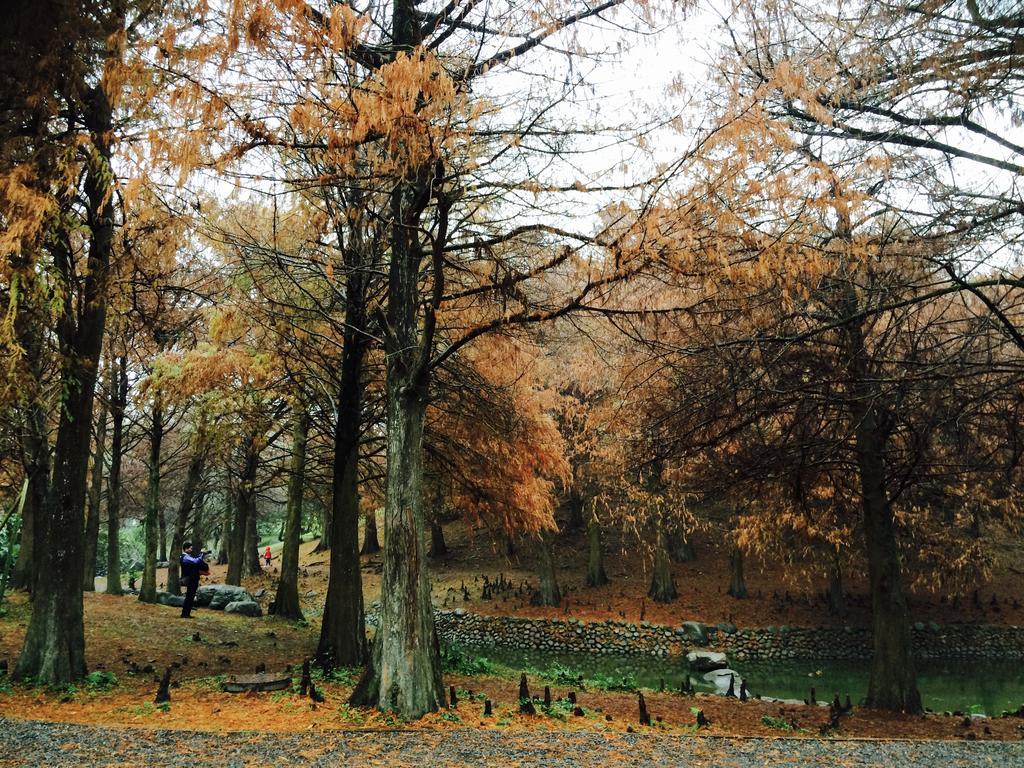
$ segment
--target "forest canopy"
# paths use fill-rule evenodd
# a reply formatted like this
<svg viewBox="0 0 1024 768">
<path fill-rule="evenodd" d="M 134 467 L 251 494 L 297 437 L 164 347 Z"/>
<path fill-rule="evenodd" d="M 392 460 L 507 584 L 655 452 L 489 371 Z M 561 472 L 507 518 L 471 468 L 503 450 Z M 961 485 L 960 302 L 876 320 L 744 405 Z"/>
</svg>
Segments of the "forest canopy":
<svg viewBox="0 0 1024 768">
<path fill-rule="evenodd" d="M 843 612 L 843 574 L 868 580 L 874 641 L 869 704 L 918 713 L 907 588 L 961 594 L 991 570 L 993 539 L 1019 535 L 1024 423 L 1021 237 L 1024 224 L 1024 13 L 1014 4 L 969 0 L 685 3 L 269 0 L 42 0 L 12 9 L 0 53 L 0 514 L 19 525 L 12 584 L 33 594 L 32 617 L 15 676 L 62 685 L 86 675 L 82 596 L 102 568 L 108 593 L 122 593 L 121 575 L 139 570 L 139 600 L 157 601 L 157 563 L 171 561 L 167 589 L 181 590 L 176 553 L 191 540 L 226 562 L 228 584 L 260 570 L 258 541 L 277 527 L 286 548 L 274 606 L 281 617 L 301 618 L 295 573 L 299 531 L 314 529 L 329 552 L 330 581 L 317 652 L 320 664 L 363 667 L 353 701 L 415 718 L 446 704 L 427 571 L 426 532 L 442 548 L 442 524 L 462 519 L 481 532 L 480 547 L 536 546 L 543 567 L 534 601 L 560 603 L 549 541 L 561 527 L 588 529 L 587 584 L 604 584 L 601 531 L 628 530 L 631 552 L 651 566 L 650 600 L 673 601 L 672 560 L 688 557 L 688 536 L 715 520 L 733 548 L 733 597 L 743 598 L 743 555 L 799 563 L 794 577 L 829 582 L 831 610 Z M 383 547 L 377 630 L 368 644 L 359 555 Z M 14 537 L 2 531 L 7 560 L 14 560 Z"/>
</svg>

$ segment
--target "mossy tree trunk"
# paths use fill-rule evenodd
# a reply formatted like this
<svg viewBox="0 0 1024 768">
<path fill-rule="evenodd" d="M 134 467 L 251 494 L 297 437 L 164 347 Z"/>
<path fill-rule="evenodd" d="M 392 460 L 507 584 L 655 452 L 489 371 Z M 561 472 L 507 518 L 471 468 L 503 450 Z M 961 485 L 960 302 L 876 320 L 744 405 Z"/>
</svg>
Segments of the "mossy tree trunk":
<svg viewBox="0 0 1024 768">
<path fill-rule="evenodd" d="M 744 554 L 742 550 L 739 546 L 734 544 L 730 553 L 730 583 L 727 594 L 737 599 L 745 599 L 748 595 L 748 591 L 745 583 L 744 568 Z"/>
<path fill-rule="evenodd" d="M 607 584 L 609 580 L 606 573 L 603 561 L 603 553 L 601 527 L 596 515 L 592 515 L 588 524 L 588 536 L 589 552 L 586 579 L 587 587 L 598 587 Z"/>
<path fill-rule="evenodd" d="M 83 572 L 83 590 L 88 591 L 95 591 L 96 564 L 103 483 L 109 397 L 105 393 L 100 402 L 100 406 L 96 421 L 96 433 L 91 482 L 89 491 L 84 539 Z M 109 393 L 110 372 L 108 367 L 105 377 L 106 389 Z"/>
<path fill-rule="evenodd" d="M 252 499 L 254 495 L 258 468 L 259 450 L 257 445 L 260 435 L 254 431 L 248 435 L 243 446 L 243 463 L 233 501 L 233 517 L 229 528 L 228 553 L 228 567 L 225 584 L 240 586 L 245 564 L 246 536 L 248 529 L 248 519 L 253 506 Z"/>
<path fill-rule="evenodd" d="M 19 555 L 10 582 L 14 589 L 32 590 L 35 573 L 33 558 L 37 509 L 44 515 L 49 489 L 51 466 L 46 397 L 44 383 L 46 357 L 43 353 L 43 338 L 45 322 L 41 302 L 43 288 L 40 284 L 34 259 L 11 255 L 12 289 L 19 296 L 20 305 L 14 319 L 14 332 L 18 343 L 24 351 L 24 359 L 28 374 L 25 421 L 21 444 L 25 474 L 29 482 L 28 491 L 23 508 Z"/>
<path fill-rule="evenodd" d="M 197 436 L 187 472 L 175 520 L 170 557 L 168 561 L 167 592 L 177 595 L 181 591 L 180 568 L 180 559 L 188 521 L 194 507 L 197 493 L 201 484 L 206 455 L 205 441 L 201 436 Z M 203 545 L 201 541 L 196 541 L 196 546 L 200 550 Z M 193 553 L 198 555 L 198 550 Z"/>
<path fill-rule="evenodd" d="M 156 566 L 158 551 L 158 536 L 160 496 L 160 476 L 161 450 L 164 433 L 163 408 L 159 391 L 155 391 L 150 430 L 150 450 L 144 528 L 145 548 L 143 574 L 138 599 L 142 602 L 153 603 L 157 602 Z"/>
<path fill-rule="evenodd" d="M 248 497 L 249 505 L 246 517 L 245 550 L 245 571 L 247 576 L 259 576 L 262 572 L 259 545 L 260 541 L 258 525 L 258 514 L 256 502 L 257 496 L 254 490 Z"/>
<path fill-rule="evenodd" d="M 678 594 L 672 570 L 672 561 L 668 548 L 668 537 L 664 534 L 661 523 L 658 522 L 655 534 L 654 563 L 651 584 L 647 595 L 656 602 L 663 603 L 671 602 L 677 598 Z"/>
<path fill-rule="evenodd" d="M 293 421 L 290 472 L 288 484 L 288 498 L 281 561 L 281 573 L 274 601 L 274 614 L 280 617 L 291 620 L 303 620 L 299 598 L 298 580 L 299 551 L 303 504 L 307 442 L 310 419 L 304 405 L 299 405 Z"/>
<path fill-rule="evenodd" d="M 362 548 L 360 553 L 363 555 L 369 555 L 378 553 L 381 549 L 378 536 L 378 532 L 376 520 L 376 511 L 370 510 L 364 516 L 364 535 Z"/>
<path fill-rule="evenodd" d="M 35 510 L 35 539 L 32 613 L 14 675 L 16 679 L 30 678 L 39 685 L 63 686 L 86 675 L 82 589 L 83 559 L 82 536 L 94 394 L 105 326 L 108 271 L 113 250 L 114 218 L 114 177 L 111 165 L 112 107 L 101 82 L 84 93 L 82 116 L 90 132 L 91 146 L 83 147 L 86 157 L 84 184 L 89 242 L 86 269 L 77 271 L 66 233 L 51 244 L 62 296 L 55 332 L 61 355 L 59 416 L 50 490 L 45 508 Z M 123 29 L 123 14 L 111 20 L 111 30 Z"/>
<path fill-rule="evenodd" d="M 387 314 L 383 321 L 386 359 L 387 457 L 380 621 L 369 666 L 354 693 L 352 701 L 394 711 L 406 718 L 417 718 L 446 704 L 427 564 L 423 491 L 423 428 L 428 398 L 436 316 L 444 290 L 444 256 L 450 203 L 442 201 L 445 168 L 439 162 L 414 167 L 396 183 L 390 198 L 392 216 Z M 431 245 L 432 290 L 427 313 L 420 324 L 421 297 L 419 283 L 425 252 L 420 239 L 421 217 L 432 196 L 438 199 L 437 217 Z M 412 51 L 421 41 L 417 11 L 413 0 L 397 0 L 393 6 L 392 40 L 397 49 Z"/>
<path fill-rule="evenodd" d="M 849 379 L 849 413 L 852 421 L 860 487 L 869 581 L 872 600 L 873 656 L 871 662 L 867 701 L 871 707 L 916 713 L 922 712 L 922 702 L 917 686 L 908 606 L 904 590 L 901 560 L 892 509 L 887 495 L 884 453 L 886 438 L 880 406 L 880 392 L 872 372 L 863 329 L 864 319 L 858 317 L 857 297 L 853 287 L 846 284 L 843 310 L 850 319 L 843 328 L 847 372 Z"/>
<path fill-rule="evenodd" d="M 332 506 L 329 518 L 330 573 L 327 597 L 317 652 L 320 663 L 324 665 L 356 666 L 366 663 L 367 654 L 359 545 L 360 498 L 359 483 L 359 453 L 363 423 L 363 375 L 364 361 L 370 338 L 367 334 L 367 289 L 372 255 L 364 239 L 362 221 L 349 219 L 352 225 L 347 238 L 338 238 L 347 245 L 341 250 L 344 267 L 346 324 L 344 332 L 334 440 L 332 491 Z M 331 202 L 349 203 L 352 210 L 362 210 L 362 199 L 359 190 L 333 190 L 342 199 Z"/>
<path fill-rule="evenodd" d="M 839 617 L 845 617 L 847 610 L 843 585 L 841 559 L 838 550 L 831 560 L 828 571 L 829 583 L 827 594 L 828 605 L 830 614 Z"/>
<path fill-rule="evenodd" d="M 555 606 L 561 604 L 561 594 L 557 579 L 553 556 L 551 550 L 550 533 L 542 532 L 537 535 L 538 549 L 539 587 L 534 591 L 530 601 L 532 605 L 541 606 Z"/>
<path fill-rule="evenodd" d="M 128 387 L 126 356 L 119 356 L 115 364 L 111 389 L 111 404 L 112 426 L 111 455 L 107 494 L 107 574 L 106 593 L 114 595 L 122 594 L 119 540 L 120 525 L 121 471 L 123 452 L 123 430 Z"/>
</svg>

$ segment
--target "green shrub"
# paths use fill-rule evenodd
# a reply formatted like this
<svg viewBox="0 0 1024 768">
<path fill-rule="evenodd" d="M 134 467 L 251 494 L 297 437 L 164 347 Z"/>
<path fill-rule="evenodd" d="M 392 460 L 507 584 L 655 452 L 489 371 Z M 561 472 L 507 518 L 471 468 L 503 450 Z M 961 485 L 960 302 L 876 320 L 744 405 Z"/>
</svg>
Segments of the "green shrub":
<svg viewBox="0 0 1024 768">
<path fill-rule="evenodd" d="M 443 647 L 441 655 L 443 668 L 446 672 L 464 675 L 494 674 L 495 666 L 487 657 L 474 655 L 458 645 L 454 644 Z"/>
<path fill-rule="evenodd" d="M 109 690 L 117 686 L 119 682 L 117 677 L 112 672 L 102 671 L 95 671 L 88 674 L 85 679 L 85 686 L 91 691 L 104 691 Z"/>
</svg>

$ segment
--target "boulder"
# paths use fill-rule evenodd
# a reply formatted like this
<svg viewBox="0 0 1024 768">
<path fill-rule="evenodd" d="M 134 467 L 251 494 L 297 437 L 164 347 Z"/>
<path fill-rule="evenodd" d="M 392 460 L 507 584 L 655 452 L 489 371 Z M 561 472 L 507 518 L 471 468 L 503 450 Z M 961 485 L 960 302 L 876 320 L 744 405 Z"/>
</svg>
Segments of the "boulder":
<svg viewBox="0 0 1024 768">
<path fill-rule="evenodd" d="M 734 695 L 739 695 L 742 678 L 738 672 L 730 669 L 717 669 L 709 672 L 703 675 L 703 680 L 714 685 L 718 694 L 725 694 L 728 690 L 731 681 L 734 677 Z"/>
<path fill-rule="evenodd" d="M 682 623 L 681 628 L 688 639 L 695 644 L 701 646 L 707 645 L 708 641 L 707 629 L 703 623 L 695 621 L 686 621 Z"/>
<path fill-rule="evenodd" d="M 254 592 L 252 596 L 256 599 L 260 599 L 266 594 L 267 590 L 265 588 L 261 588 Z"/>
<path fill-rule="evenodd" d="M 157 592 L 157 602 L 160 604 L 175 607 L 182 607 L 184 603 L 184 596 L 174 594 L 166 592 Z"/>
<path fill-rule="evenodd" d="M 728 663 L 726 654 L 717 652 L 705 651 L 692 651 L 686 654 L 686 659 L 691 669 L 697 672 L 703 673 L 728 668 Z"/>
<path fill-rule="evenodd" d="M 730 622 L 722 622 L 717 625 L 717 629 L 723 633 L 731 635 L 737 633 L 737 627 Z"/>
<path fill-rule="evenodd" d="M 245 616 L 254 617 L 258 617 L 262 616 L 262 611 L 258 603 L 251 600 L 241 600 L 228 603 L 224 608 L 225 613 L 237 613 Z"/>
<path fill-rule="evenodd" d="M 195 604 L 201 606 L 207 606 L 215 610 L 223 610 L 228 603 L 239 601 L 250 601 L 254 600 L 242 587 L 222 584 L 207 584 L 199 587 L 196 593 Z"/>
</svg>

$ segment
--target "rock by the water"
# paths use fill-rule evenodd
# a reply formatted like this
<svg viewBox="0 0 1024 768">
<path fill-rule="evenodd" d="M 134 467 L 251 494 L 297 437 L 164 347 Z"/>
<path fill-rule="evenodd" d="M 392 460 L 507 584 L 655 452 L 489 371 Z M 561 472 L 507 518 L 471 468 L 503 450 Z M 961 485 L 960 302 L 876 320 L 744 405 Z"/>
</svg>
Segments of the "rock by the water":
<svg viewBox="0 0 1024 768">
<path fill-rule="evenodd" d="M 242 600 L 228 603 L 224 608 L 225 613 L 237 613 L 245 616 L 254 617 L 258 617 L 262 616 L 262 611 L 258 603 L 251 600 Z"/>
<path fill-rule="evenodd" d="M 201 606 L 207 606 L 215 610 L 223 610 L 228 603 L 239 601 L 253 601 L 253 599 L 245 589 L 239 586 L 220 584 L 207 584 L 199 587 L 196 593 L 195 604 Z"/>
<path fill-rule="evenodd" d="M 729 669 L 719 669 L 707 673 L 703 675 L 704 681 L 711 683 L 716 686 L 716 693 L 723 694 L 727 692 L 731 681 L 734 677 L 734 694 L 738 696 L 741 684 L 743 680 L 740 674 L 733 670 Z"/>
<path fill-rule="evenodd" d="M 720 669 L 724 669 L 728 667 L 728 663 L 726 654 L 718 652 L 704 651 L 692 651 L 686 654 L 686 659 L 691 669 L 700 672 L 707 672 Z"/>
<path fill-rule="evenodd" d="M 174 594 L 166 592 L 157 592 L 157 602 L 160 604 L 175 607 L 182 607 L 184 603 L 184 596 Z"/>
<path fill-rule="evenodd" d="M 695 621 L 686 621 L 682 623 L 681 628 L 687 637 L 696 645 L 707 645 L 708 641 L 707 628 L 703 623 Z"/>
<path fill-rule="evenodd" d="M 717 629 L 722 632 L 730 635 L 734 634 L 738 631 L 736 626 L 730 622 L 722 622 L 717 625 Z"/>
</svg>

